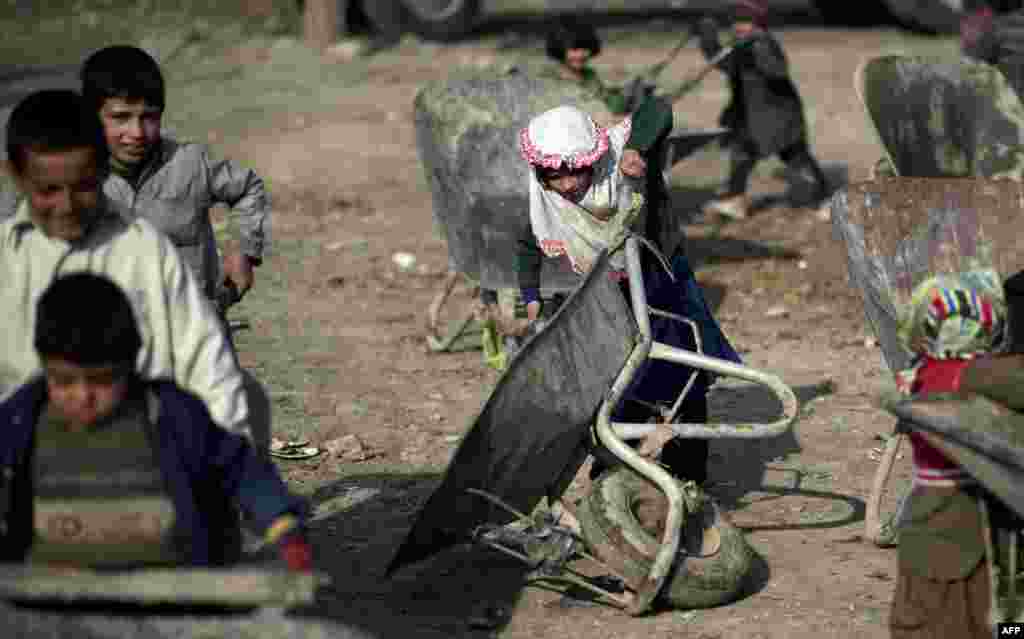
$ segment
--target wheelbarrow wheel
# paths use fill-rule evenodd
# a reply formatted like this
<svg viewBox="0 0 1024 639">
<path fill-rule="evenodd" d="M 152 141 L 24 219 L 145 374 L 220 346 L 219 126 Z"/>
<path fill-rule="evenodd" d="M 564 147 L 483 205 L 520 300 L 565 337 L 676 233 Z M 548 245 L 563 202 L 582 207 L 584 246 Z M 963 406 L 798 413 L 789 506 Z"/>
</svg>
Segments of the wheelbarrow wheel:
<svg viewBox="0 0 1024 639">
<path fill-rule="evenodd" d="M 593 484 L 591 490 L 581 502 L 577 513 L 583 538 L 595 555 L 626 578 L 631 588 L 636 588 L 648 577 L 662 537 L 667 513 L 667 500 L 657 487 L 624 465 L 603 473 Z M 753 552 L 740 531 L 726 517 L 711 499 L 706 499 L 700 511 L 687 514 L 675 567 L 658 598 L 675 608 L 704 608 L 728 603 L 739 597 L 752 568 Z"/>
</svg>

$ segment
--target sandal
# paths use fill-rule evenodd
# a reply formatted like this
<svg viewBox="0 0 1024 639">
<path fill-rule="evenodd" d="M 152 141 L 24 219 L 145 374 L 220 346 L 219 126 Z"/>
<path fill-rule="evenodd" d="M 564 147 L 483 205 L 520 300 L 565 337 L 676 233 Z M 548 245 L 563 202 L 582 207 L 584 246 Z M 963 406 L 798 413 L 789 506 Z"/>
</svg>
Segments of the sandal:
<svg viewBox="0 0 1024 639">
<path fill-rule="evenodd" d="M 270 455 L 279 458 L 293 460 L 309 459 L 317 456 L 323 452 L 321 448 L 310 446 L 305 447 L 299 447 L 285 448 L 281 450 L 275 450 L 271 449 Z"/>
<path fill-rule="evenodd" d="M 271 438 L 270 451 L 279 452 L 309 446 L 310 443 L 308 439 L 302 439 L 286 440 L 275 438 Z"/>
</svg>

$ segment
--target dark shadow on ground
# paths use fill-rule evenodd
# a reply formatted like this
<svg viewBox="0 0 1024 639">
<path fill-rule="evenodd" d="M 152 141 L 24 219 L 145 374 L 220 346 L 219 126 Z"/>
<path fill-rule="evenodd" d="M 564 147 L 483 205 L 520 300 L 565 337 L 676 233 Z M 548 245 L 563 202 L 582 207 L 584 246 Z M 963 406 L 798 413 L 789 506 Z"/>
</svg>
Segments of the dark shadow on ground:
<svg viewBox="0 0 1024 639">
<path fill-rule="evenodd" d="M 380 474 L 347 478 L 321 488 L 314 493 L 315 512 L 310 529 L 319 565 L 332 576 L 332 584 L 320 590 L 317 604 L 300 612 L 304 616 L 351 623 L 379 637 L 489 637 L 505 626 L 523 588 L 526 566 L 495 552 L 465 545 L 453 547 L 417 564 L 401 568 L 389 578 L 384 571 L 412 525 L 418 511 L 442 478 L 439 474 L 402 475 Z"/>
<path fill-rule="evenodd" d="M 813 468 L 786 466 L 777 460 L 802 451 L 798 440 L 799 418 L 793 428 L 774 438 L 747 440 L 718 440 L 712 442 L 709 463 L 711 492 L 726 509 L 738 511 L 761 502 L 791 495 L 817 498 L 845 503 L 845 507 L 832 507 L 838 511 L 835 517 L 809 523 L 783 522 L 744 528 L 748 530 L 793 530 L 840 527 L 863 520 L 864 505 L 861 499 L 804 486 L 809 480 L 812 484 L 823 479 L 823 473 Z M 746 385 L 716 389 L 711 400 L 713 422 L 742 421 L 770 422 L 780 414 L 781 404 L 766 387 Z M 793 388 L 801 407 L 814 399 L 835 392 L 829 381 L 818 383 Z M 791 475 L 788 487 L 767 483 L 767 472 L 784 472 Z M 748 499 L 748 493 L 769 493 L 776 496 Z"/>
</svg>

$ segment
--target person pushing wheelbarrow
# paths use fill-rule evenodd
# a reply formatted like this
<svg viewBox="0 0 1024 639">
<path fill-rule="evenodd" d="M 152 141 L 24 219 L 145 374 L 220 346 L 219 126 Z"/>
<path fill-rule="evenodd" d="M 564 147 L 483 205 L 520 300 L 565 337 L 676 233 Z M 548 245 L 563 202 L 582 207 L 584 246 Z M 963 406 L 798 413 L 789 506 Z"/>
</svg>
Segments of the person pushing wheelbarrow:
<svg viewBox="0 0 1024 639">
<path fill-rule="evenodd" d="M 597 126 L 589 115 L 574 107 L 557 107 L 534 118 L 520 133 L 520 151 L 529 168 L 529 227 L 520 240 L 516 261 L 522 298 L 526 303 L 528 323 L 535 323 L 541 316 L 540 267 L 544 258 L 568 260 L 575 272 L 586 273 L 601 250 L 616 248 L 631 231 L 657 243 L 665 198 L 660 172 L 649 173 L 642 151 L 671 127 L 671 112 L 652 99 L 633 116 L 608 129 Z M 655 259 L 648 259 L 643 270 L 650 305 L 696 322 L 705 354 L 740 364 L 740 358 L 713 317 L 684 254 L 678 249 L 668 262 L 668 270 Z M 671 404 L 686 384 L 687 376 L 667 362 L 650 362 L 633 384 L 625 400 L 616 410 L 615 419 L 632 423 L 659 420 L 659 404 Z M 666 442 L 646 441 L 640 449 L 652 453 L 662 442 L 660 460 L 676 477 L 705 482 L 708 451 L 707 441 L 671 439 Z M 698 424 L 707 420 L 706 392 L 713 380 L 711 374 L 701 371 L 681 410 L 682 421 Z M 681 348 L 697 350 L 693 332 L 666 318 L 652 317 L 653 339 Z M 623 259 L 620 255 L 614 271 L 628 299 Z M 596 462 L 593 475 L 600 473 L 601 465 Z M 646 184 L 635 184 L 646 177 Z"/>
</svg>

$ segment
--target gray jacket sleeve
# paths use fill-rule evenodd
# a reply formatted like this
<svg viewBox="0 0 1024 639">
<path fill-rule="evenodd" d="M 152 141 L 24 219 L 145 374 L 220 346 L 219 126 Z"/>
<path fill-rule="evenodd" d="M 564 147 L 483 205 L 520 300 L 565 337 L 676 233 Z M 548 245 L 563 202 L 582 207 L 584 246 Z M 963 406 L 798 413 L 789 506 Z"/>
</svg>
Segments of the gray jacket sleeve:
<svg viewBox="0 0 1024 639">
<path fill-rule="evenodd" d="M 208 151 L 203 153 L 203 167 L 206 173 L 210 190 L 214 197 L 214 202 L 229 206 L 239 228 L 242 252 L 260 263 L 263 258 L 269 242 L 270 228 L 270 203 L 263 180 L 252 170 L 244 168 L 230 160 L 213 158 Z"/>
</svg>

